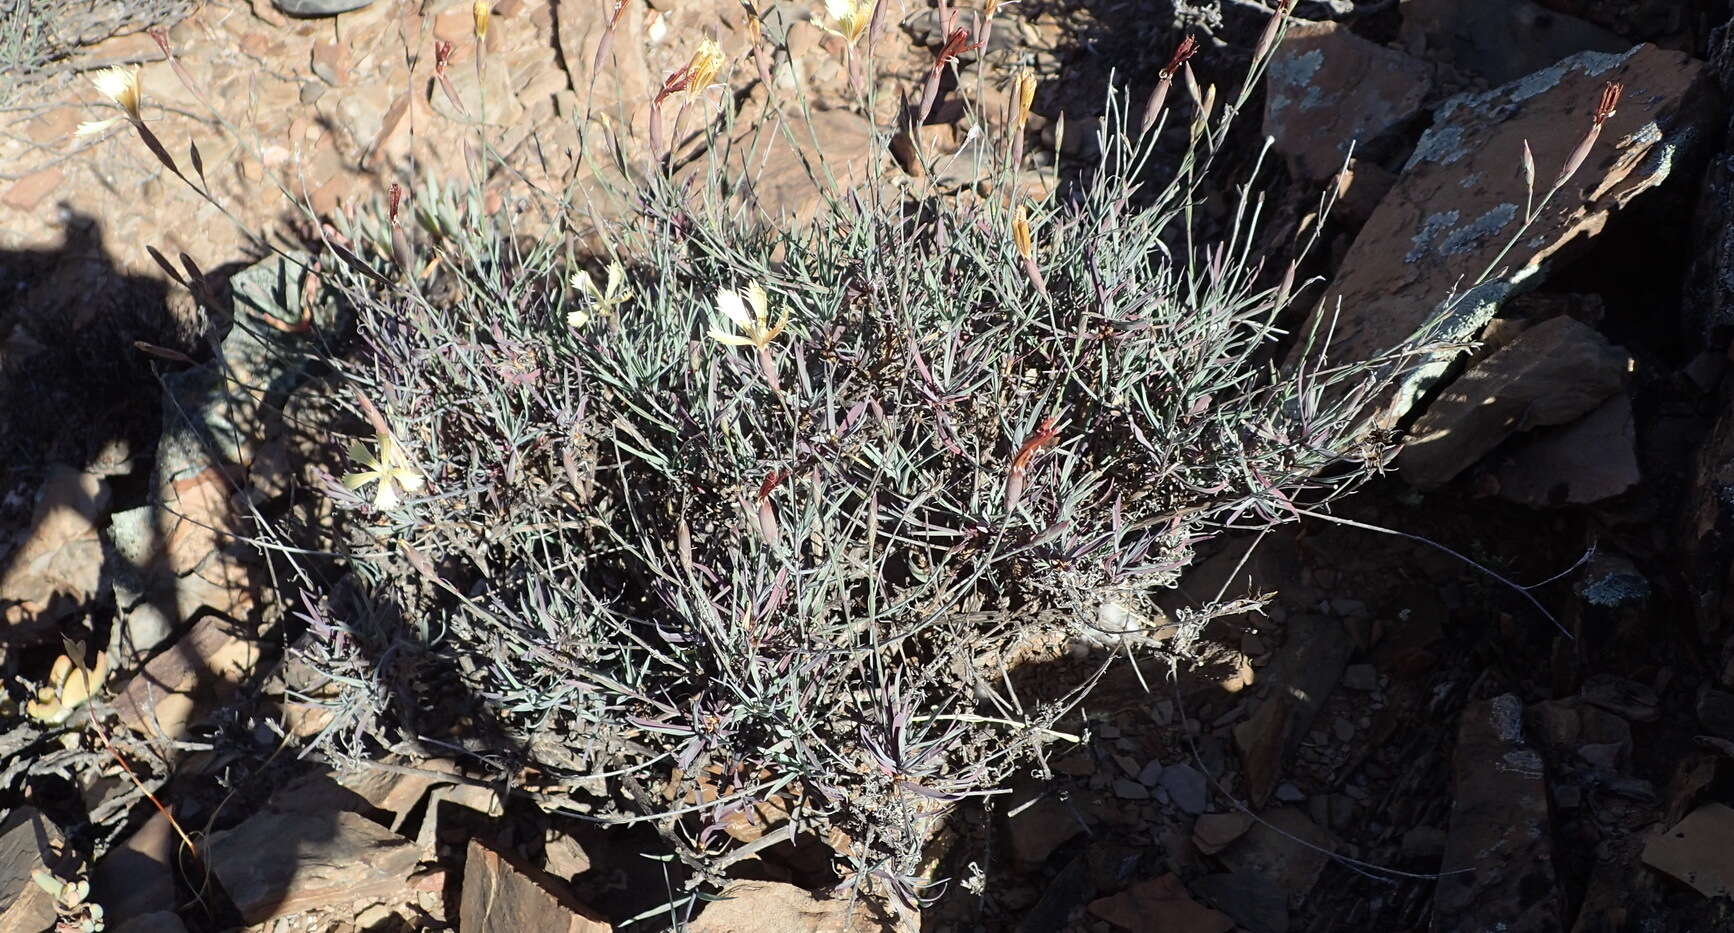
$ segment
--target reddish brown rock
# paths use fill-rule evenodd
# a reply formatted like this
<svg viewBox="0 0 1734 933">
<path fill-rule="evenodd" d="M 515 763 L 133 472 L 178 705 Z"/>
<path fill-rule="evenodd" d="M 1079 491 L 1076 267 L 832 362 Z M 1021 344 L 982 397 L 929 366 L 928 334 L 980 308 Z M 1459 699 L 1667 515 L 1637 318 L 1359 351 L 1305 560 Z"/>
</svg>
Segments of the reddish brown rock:
<svg viewBox="0 0 1734 933">
<path fill-rule="evenodd" d="M 692 933 L 912 933 L 920 927 L 916 918 L 902 916 L 875 898 L 842 896 L 823 900 L 796 886 L 780 882 L 742 881 L 730 885 L 721 892 L 722 899 L 709 903 L 687 929 Z"/>
<path fill-rule="evenodd" d="M 1165 933 L 1226 933 L 1234 927 L 1234 922 L 1226 915 L 1197 903 L 1190 896 L 1178 876 L 1171 873 L 1143 882 L 1112 896 L 1098 899 L 1089 904 L 1089 913 L 1124 930 L 1137 931 L 1161 930 Z"/>
<path fill-rule="evenodd" d="M 155 656 L 119 691 L 113 704 L 123 723 L 144 734 L 172 739 L 184 738 L 189 727 L 249 678 L 257 675 L 260 658 L 260 647 L 252 631 L 214 615 L 202 618 L 172 646 Z"/>
<path fill-rule="evenodd" d="M 1573 424 L 1535 432 L 1502 457 L 1494 472 L 1499 497 L 1533 507 L 1589 504 L 1622 494 L 1642 480 L 1636 451 L 1637 429 L 1629 395 L 1622 391 Z"/>
<path fill-rule="evenodd" d="M 1674 826 L 1648 840 L 1641 855 L 1644 863 L 1685 883 L 1707 897 L 1734 897 L 1734 809 L 1717 802 L 1699 807 Z"/>
<path fill-rule="evenodd" d="M 32 639 L 44 633 L 58 620 L 95 596 L 103 563 L 103 550 L 97 524 L 108 504 L 109 490 L 101 478 L 63 466 L 55 467 L 44 482 L 30 523 L 21 542 L 0 561 L 0 643 Z"/>
<path fill-rule="evenodd" d="M 1645 45 L 1618 55 L 1586 52 L 1493 90 L 1455 97 L 1440 107 L 1396 184 L 1361 230 L 1315 316 L 1322 331 L 1335 317 L 1329 350 L 1336 365 L 1377 360 L 1402 377 L 1390 396 L 1373 407 L 1374 424 L 1393 424 L 1457 357 L 1456 345 L 1474 338 L 1512 291 L 1536 283 L 1560 249 L 1597 234 L 1622 205 L 1666 179 L 1685 142 L 1701 136 L 1710 108 L 1700 105 L 1708 90 L 1703 66 L 1686 55 Z M 1605 83 L 1622 82 L 1625 94 L 1581 165 L 1525 228 L 1526 195 L 1521 169 L 1526 141 L 1534 156 L 1538 202 L 1590 129 Z M 1420 359 L 1391 360 L 1385 355 L 1418 338 L 1431 349 Z"/>
<path fill-rule="evenodd" d="M 578 902 L 565 888 L 562 882 L 526 865 L 522 865 L 472 838 L 468 847 L 459 915 L 463 929 L 477 933 L 518 933 L 522 931 L 547 931 L 551 933 L 607 933 L 613 928 L 601 916 Z"/>
<path fill-rule="evenodd" d="M 1351 145 L 1364 152 L 1368 144 L 1412 119 L 1420 110 L 1431 84 L 1429 68 L 1425 62 L 1357 36 L 1340 23 L 1304 23 L 1291 27 L 1270 63 L 1263 129 L 1302 177 L 1319 181 L 1335 176 L 1343 167 Z"/>
<path fill-rule="evenodd" d="M 1522 701 L 1509 694 L 1469 705 L 1462 713 L 1453 765 L 1453 809 L 1433 908 L 1435 933 L 1479 933 L 1496 928 L 1518 933 L 1548 933 L 1562 929 L 1564 915 L 1553 860 L 1548 791 L 1543 757 L 1528 743 L 1524 734 Z"/>
<path fill-rule="evenodd" d="M 64 840 L 58 828 L 34 808 L 20 806 L 0 821 L 0 932 L 36 933 L 54 926 L 56 911 L 53 897 L 32 880 L 32 873 L 44 870 L 52 872 L 62 869 Z"/>
<path fill-rule="evenodd" d="M 353 812 L 339 811 L 316 814 L 268 809 L 253 816 L 234 829 L 212 836 L 203 857 L 249 924 L 331 905 L 384 898 L 404 893 L 419 855 L 414 843 Z"/>
<path fill-rule="evenodd" d="M 17 210 L 26 212 L 34 210 L 44 199 L 58 187 L 64 178 L 64 174 L 60 168 L 51 166 L 24 176 L 11 184 L 0 198 L 0 203 Z"/>
<path fill-rule="evenodd" d="M 1456 379 L 1416 422 L 1397 463 L 1402 476 L 1418 488 L 1431 489 L 1444 484 L 1513 435 L 1539 427 L 1569 423 L 1590 412 L 1621 390 L 1629 358 L 1592 328 L 1564 315 L 1530 328 Z"/>
</svg>

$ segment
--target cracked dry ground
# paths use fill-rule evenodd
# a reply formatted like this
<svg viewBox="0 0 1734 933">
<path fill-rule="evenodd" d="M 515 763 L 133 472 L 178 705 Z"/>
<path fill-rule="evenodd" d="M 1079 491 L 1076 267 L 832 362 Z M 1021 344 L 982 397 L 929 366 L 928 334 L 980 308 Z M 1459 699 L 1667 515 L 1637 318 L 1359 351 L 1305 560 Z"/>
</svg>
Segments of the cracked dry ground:
<svg viewBox="0 0 1734 933">
<path fill-rule="evenodd" d="M 1343 353 L 1399 329 L 1488 256 L 1524 148 L 1548 171 L 1567 156 L 1596 87 L 1615 75 L 1628 94 L 1582 174 L 1583 195 L 1532 230 L 1537 287 L 1464 326 L 1483 346 L 1406 423 L 1412 439 L 1395 476 L 1371 487 L 1340 514 L 1453 548 L 1347 525 L 1309 522 L 1257 541 L 1230 540 L 1204 556 L 1170 606 L 1275 591 L 1270 611 L 1217 620 L 1199 662 L 1170 682 L 1164 669 L 1117 667 L 1071 727 L 1088 737 L 984 807 L 961 809 L 936 842 L 952 885 L 917 921 L 926 930 L 1158 930 L 1708 931 L 1734 928 L 1734 635 L 1726 594 L 1734 542 L 1734 428 L 1726 370 L 1734 281 L 1722 102 L 1734 73 L 1722 3 L 1303 2 L 1261 113 L 1283 163 L 1271 183 L 1274 227 L 1302 227 L 1323 183 L 1343 193 L 1326 233 L 1331 294 L 1350 296 Z M 4 655 L 10 704 L 0 714 L 0 930 L 43 930 L 55 912 L 30 872 L 82 861 L 113 930 L 623 929 L 669 890 L 654 833 L 599 829 L 551 815 L 415 748 L 378 769 L 330 774 L 276 754 L 272 718 L 298 729 L 294 665 L 279 665 L 287 618 L 244 553 L 219 544 L 232 519 L 231 474 L 176 440 L 163 407 L 204 415 L 201 369 L 156 368 L 130 341 L 199 354 L 208 324 L 143 247 L 248 294 L 246 227 L 302 236 L 285 196 L 323 217 L 352 208 L 411 172 L 460 178 L 476 155 L 448 134 L 478 126 L 513 170 L 545 184 L 585 178 L 578 113 L 638 128 L 649 93 L 701 34 L 741 48 L 744 22 L 733 4 L 628 3 L 629 44 L 591 92 L 599 12 L 580 3 L 500 2 L 484 54 L 475 56 L 470 5 L 384 1 L 334 20 L 288 21 L 260 3 L 209 3 L 165 27 L 194 93 L 145 34 L 97 35 L 12 103 L 0 143 L 0 306 Z M 1142 76 L 1184 30 L 1208 37 L 1200 70 L 1243 60 L 1269 10 L 1225 2 L 1014 7 L 1018 48 L 989 49 L 991 75 L 1028 61 L 1044 74 L 1045 149 L 1087 150 L 1097 85 L 1115 65 Z M 770 849 L 693 930 L 877 929 L 812 893 L 835 880 L 822 847 Z M 241 222 L 235 225 L 165 173 L 125 132 L 69 143 L 77 123 L 101 115 L 77 71 L 140 62 L 153 118 Z M 838 51 L 799 4 L 781 4 L 771 83 L 834 106 L 846 97 Z M 214 832 L 193 860 L 100 743 L 55 732 L 92 692 L 112 704 L 116 746 L 154 765 L 150 788 L 186 822 Z M 910 4 L 887 73 L 888 103 L 918 70 L 934 37 L 927 6 Z M 232 451 L 260 502 L 283 494 L 280 439 Z M 1083 641 L 1020 676 L 1076 680 L 1100 657 Z M 230 335 L 220 352 L 269 377 L 294 346 L 244 346 Z M 814 197 L 791 154 L 768 194 L 799 215 Z M 61 632 L 106 642 L 90 678 L 61 662 Z M 827 142 L 867 139 L 866 119 L 833 106 Z M 453 42 L 453 96 L 430 80 L 432 41 Z M 935 141 L 962 146 L 967 116 L 949 115 Z M 962 189 L 968 177 L 908 182 Z"/>
</svg>

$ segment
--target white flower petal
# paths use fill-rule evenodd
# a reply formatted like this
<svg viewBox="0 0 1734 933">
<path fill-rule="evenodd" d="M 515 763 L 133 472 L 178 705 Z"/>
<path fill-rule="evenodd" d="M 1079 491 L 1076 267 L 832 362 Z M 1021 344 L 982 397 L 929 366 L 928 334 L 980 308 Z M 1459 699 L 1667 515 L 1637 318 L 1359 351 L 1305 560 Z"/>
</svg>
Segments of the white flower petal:
<svg viewBox="0 0 1734 933">
<path fill-rule="evenodd" d="M 766 325 L 769 314 L 768 309 L 768 296 L 759 281 L 752 281 L 747 288 L 748 297 L 754 310 L 754 322 L 762 330 Z"/>
<path fill-rule="evenodd" d="M 747 311 L 741 295 L 733 290 L 723 289 L 718 291 L 716 298 L 718 310 L 727 318 L 738 326 L 745 328 L 751 325 L 752 319 Z"/>
</svg>

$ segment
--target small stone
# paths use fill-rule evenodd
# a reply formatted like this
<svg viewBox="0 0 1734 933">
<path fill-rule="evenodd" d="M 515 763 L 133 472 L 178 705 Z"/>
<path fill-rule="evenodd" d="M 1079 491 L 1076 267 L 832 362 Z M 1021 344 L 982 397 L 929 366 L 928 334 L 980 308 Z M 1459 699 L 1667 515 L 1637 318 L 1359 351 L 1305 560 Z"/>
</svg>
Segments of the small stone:
<svg viewBox="0 0 1734 933">
<path fill-rule="evenodd" d="M 1186 813 L 1195 815 L 1203 813 L 1208 803 L 1208 784 L 1205 776 L 1191 766 L 1183 763 L 1165 767 L 1160 778 L 1160 786 L 1165 789 L 1176 806 Z"/>
<path fill-rule="evenodd" d="M 292 16 L 306 18 L 327 17 L 363 8 L 371 4 L 374 0 L 271 0 L 277 9 Z"/>
<path fill-rule="evenodd" d="M 1125 775 L 1136 777 L 1140 771 L 1140 766 L 1137 761 L 1128 754 L 1120 753 L 1116 753 L 1112 756 Z"/>
<path fill-rule="evenodd" d="M 43 200 L 59 186 L 65 176 L 59 167 L 51 166 L 27 175 L 12 183 L 4 195 L 0 197 L 0 203 L 23 212 L 33 211 Z"/>
<path fill-rule="evenodd" d="M 1133 780 L 1123 778 L 1113 781 L 1113 789 L 1116 796 L 1121 799 L 1136 800 L 1148 799 L 1150 795 L 1148 789 L 1142 784 Z"/>
<path fill-rule="evenodd" d="M 1163 699 L 1155 702 L 1152 706 L 1153 715 L 1158 725 L 1166 727 L 1171 726 L 1175 713 L 1174 701 L 1168 699 Z"/>
<path fill-rule="evenodd" d="M 1333 721 L 1332 728 L 1337 739 L 1342 742 L 1349 742 L 1354 739 L 1356 732 L 1355 724 L 1346 718 L 1338 717 Z"/>
<path fill-rule="evenodd" d="M 1710 735 L 1724 739 L 1734 739 L 1734 693 L 1713 689 L 1705 689 L 1698 698 L 1695 711 L 1701 727 Z"/>
<path fill-rule="evenodd" d="M 1137 778 L 1139 782 L 1149 787 L 1154 787 L 1160 780 L 1164 767 L 1159 760 L 1151 759 L 1138 773 Z"/>
<path fill-rule="evenodd" d="M 1307 800 L 1307 795 L 1291 782 L 1284 782 L 1277 787 L 1275 795 L 1278 800 L 1291 803 L 1301 802 Z"/>
<path fill-rule="evenodd" d="M 1347 666 L 1344 670 L 1341 682 L 1344 687 L 1363 692 L 1371 692 L 1378 689 L 1378 674 L 1376 668 L 1370 664 L 1355 664 Z"/>
<path fill-rule="evenodd" d="M 1199 816 L 1193 826 L 1192 842 L 1203 854 L 1214 855 L 1242 836 L 1253 825 L 1252 815 L 1239 811 L 1227 813 L 1212 813 Z"/>
</svg>

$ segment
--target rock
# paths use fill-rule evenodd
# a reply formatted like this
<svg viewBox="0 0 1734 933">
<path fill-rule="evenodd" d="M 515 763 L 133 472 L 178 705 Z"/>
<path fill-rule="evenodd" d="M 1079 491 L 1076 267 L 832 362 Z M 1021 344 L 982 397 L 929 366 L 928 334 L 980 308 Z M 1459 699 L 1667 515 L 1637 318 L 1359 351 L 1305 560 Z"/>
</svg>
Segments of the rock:
<svg viewBox="0 0 1734 933">
<path fill-rule="evenodd" d="M 1706 897 L 1734 897 L 1734 846 L 1729 843 L 1734 837 L 1734 809 L 1719 803 L 1710 803 L 1696 809 L 1667 831 L 1651 837 L 1645 844 L 1642 854 L 1643 863 L 1663 872 L 1690 886 Z"/>
<path fill-rule="evenodd" d="M 118 691 L 113 704 L 123 723 L 142 734 L 173 739 L 185 738 L 190 727 L 259 673 L 260 646 L 253 631 L 212 614 L 199 620 L 177 643 L 154 657 Z"/>
<path fill-rule="evenodd" d="M 1192 842 L 1205 855 L 1214 855 L 1242 836 L 1253 824 L 1252 815 L 1239 811 L 1234 812 L 1205 814 L 1198 817 L 1192 830 Z"/>
<path fill-rule="evenodd" d="M 1148 787 L 1154 787 L 1159 783 L 1164 767 L 1158 759 L 1150 759 L 1139 771 L 1137 777 L 1138 781 Z"/>
<path fill-rule="evenodd" d="M 1572 589 L 1586 604 L 1606 610 L 1638 607 L 1650 598 L 1652 589 L 1648 581 L 1629 559 L 1607 550 L 1598 550 Z M 1625 688 L 1602 683 L 1597 688 L 1600 693 L 1610 698 Z M 1653 707 L 1655 698 L 1651 692 L 1645 702 Z M 1640 693 L 1648 690 L 1640 685 L 1635 685 Z"/>
<path fill-rule="evenodd" d="M 1241 872 L 1205 875 L 1192 885 L 1193 892 L 1207 899 L 1251 933 L 1287 933 L 1290 927 L 1287 894 L 1259 876 Z"/>
<path fill-rule="evenodd" d="M 1336 620 L 1315 616 L 1296 616 L 1289 621 L 1289 636 L 1267 673 L 1276 680 L 1276 688 L 1253 710 L 1247 720 L 1236 725 L 1233 732 L 1248 787 L 1249 798 L 1255 806 L 1263 806 L 1279 781 L 1285 758 L 1296 750 L 1343 674 L 1354 645 Z"/>
<path fill-rule="evenodd" d="M 1627 51 L 1633 43 L 1585 21 L 1546 8 L 1528 0 L 1499 0 L 1495 2 L 1464 2 L 1460 0 L 1404 0 L 1400 40 L 1409 54 L 1495 85 L 1511 81 L 1547 67 L 1572 54 L 1587 51 L 1611 53 Z"/>
<path fill-rule="evenodd" d="M 60 168 L 51 166 L 26 175 L 13 182 L 0 197 L 0 204 L 22 212 L 32 212 L 46 197 L 57 189 L 64 178 L 64 174 Z"/>
<path fill-rule="evenodd" d="M 1066 928 L 1070 916 L 1092 898 L 1094 891 L 1087 854 L 1080 854 L 1073 857 L 1046 885 L 1039 900 L 1024 913 L 1016 928 L 1016 933 L 1045 933 Z M 739 933 L 749 933 L 744 929 Z"/>
<path fill-rule="evenodd" d="M 1143 800 L 1149 798 L 1149 790 L 1141 783 L 1135 780 L 1123 778 L 1118 778 L 1113 781 L 1113 789 L 1116 797 L 1125 800 Z"/>
<path fill-rule="evenodd" d="M 1451 364 L 1458 343 L 1474 338 L 1512 291 L 1536 285 L 1552 257 L 1568 244 L 1603 229 L 1616 209 L 1660 183 L 1681 159 L 1680 146 L 1703 135 L 1710 108 L 1697 103 L 1707 89 L 1704 67 L 1685 54 L 1642 45 L 1618 56 L 1587 51 L 1491 91 L 1456 96 L 1439 107 L 1396 184 L 1361 230 L 1315 315 L 1322 334 L 1334 318 L 1328 357 L 1338 366 L 1378 360 L 1385 371 L 1402 371 L 1391 397 L 1369 404 L 1370 427 L 1394 424 Z M 1537 187 L 1546 188 L 1590 128 L 1590 116 L 1607 81 L 1621 81 L 1628 91 L 1580 168 L 1506 253 L 1506 247 L 1524 223 L 1525 195 L 1519 169 L 1526 140 L 1538 167 Z M 1423 359 L 1390 360 L 1387 355 L 1426 329 L 1425 342 L 1442 348 Z M 1498 261 L 1485 285 L 1476 283 Z"/>
<path fill-rule="evenodd" d="M 22 806 L 11 811 L 0 824 L 0 930 L 9 933 L 37 933 L 55 926 L 56 914 L 54 898 L 31 879 L 35 871 L 59 872 L 66 867 L 64 839 L 57 826 L 32 807 Z"/>
<path fill-rule="evenodd" d="M 743 194 L 766 222 L 804 224 L 818 215 L 826 203 L 826 195 L 836 196 L 867 180 L 870 163 L 883 155 L 873 144 L 872 126 L 854 111 L 832 110 L 814 114 L 813 126 L 793 132 L 796 141 L 812 139 L 824 140 L 827 176 L 815 174 L 814 154 L 794 149 L 784 134 L 755 128 L 742 135 L 730 149 L 729 176 L 748 179 Z"/>
<path fill-rule="evenodd" d="M 1493 472 L 1499 497 L 1535 508 L 1590 504 L 1622 494 L 1642 480 L 1637 459 L 1637 431 L 1629 395 L 1620 391 L 1587 415 L 1567 426 L 1539 429 L 1506 454 Z"/>
<path fill-rule="evenodd" d="M 1523 705 L 1515 695 L 1507 694 L 1468 705 L 1461 715 L 1457 747 L 1453 758 L 1454 800 L 1440 878 L 1434 897 L 1434 930 L 1438 933 L 1478 933 L 1495 928 L 1520 933 L 1561 930 L 1564 915 L 1554 868 L 1546 775 L 1542 757 L 1526 741 L 1523 729 Z"/>
<path fill-rule="evenodd" d="M 1356 734 L 1356 729 L 1354 723 L 1344 717 L 1337 717 L 1332 723 L 1332 731 L 1337 740 L 1345 743 L 1352 742 Z"/>
<path fill-rule="evenodd" d="M 1681 41 L 1691 44 L 1692 8 L 1672 0 L 1541 0 L 1542 5 L 1557 13 L 1570 15 L 1594 24 L 1624 38 L 1629 42 L 1671 40 L 1670 45 L 1678 45 Z"/>
<path fill-rule="evenodd" d="M 357 814 L 345 811 L 312 814 L 268 808 L 248 818 L 236 828 L 212 835 L 202 856 L 249 924 L 322 907 L 401 895 L 420 855 L 414 843 Z"/>
<path fill-rule="evenodd" d="M 1568 423 L 1593 410 L 1620 392 L 1627 369 L 1627 355 L 1607 342 L 1600 333 L 1570 317 L 1561 316 L 1535 326 L 1472 367 L 1452 383 L 1416 422 L 1397 462 L 1402 476 L 1415 487 L 1430 490 L 1446 483 L 1510 437 L 1538 427 Z"/>
<path fill-rule="evenodd" d="M 271 0 L 277 9 L 292 16 L 307 18 L 327 17 L 358 10 L 371 4 L 374 0 Z"/>
<path fill-rule="evenodd" d="M 51 630 L 60 619 L 83 606 L 97 594 L 103 560 L 98 523 L 109 502 L 108 486 L 101 478 L 61 465 L 53 467 L 41 486 L 29 527 L 22 542 L 0 561 L 0 644 L 26 643 Z"/>
<path fill-rule="evenodd" d="M 472 838 L 468 846 L 459 916 L 462 928 L 480 933 L 515 933 L 534 930 L 555 933 L 606 933 L 613 928 L 603 917 L 577 901 L 560 881 L 508 857 Z"/>
<path fill-rule="evenodd" d="M 166 813 L 157 810 L 122 843 L 109 849 L 94 865 L 91 875 L 91 899 L 103 907 L 107 916 L 118 919 L 175 910 L 177 897 L 174 870 L 176 849 L 181 844 Z"/>
<path fill-rule="evenodd" d="M 569 835 L 550 829 L 544 843 L 544 863 L 547 871 L 556 877 L 567 879 L 590 870 L 593 866 L 593 861 L 581 843 Z"/>
<path fill-rule="evenodd" d="M 1236 872 L 1257 876 L 1295 897 L 1301 897 L 1311 890 L 1338 845 L 1330 833 L 1316 824 L 1300 810 L 1292 807 L 1277 807 L 1265 811 L 1241 839 L 1223 851 L 1220 857 L 1226 866 Z"/>
<path fill-rule="evenodd" d="M 1275 795 L 1276 799 L 1283 802 L 1292 803 L 1303 802 L 1307 799 L 1305 793 L 1295 784 L 1288 782 L 1283 782 L 1276 788 Z"/>
<path fill-rule="evenodd" d="M 1044 862 L 1053 851 L 1083 831 L 1085 827 L 1066 804 L 1052 795 L 1042 795 L 1035 802 L 1018 810 L 1008 821 L 1011 845 L 1014 855 L 1021 864 L 1036 865 Z"/>
<path fill-rule="evenodd" d="M 1138 884 L 1120 893 L 1091 902 L 1088 909 L 1092 915 L 1123 929 L 1135 931 L 1161 930 L 1165 933 L 1227 933 L 1235 925 L 1228 916 L 1199 904 L 1191 898 L 1178 876 L 1171 872 L 1158 878 Z"/>
<path fill-rule="evenodd" d="M 1344 23 L 1298 23 L 1290 27 L 1270 61 L 1263 130 L 1295 168 L 1298 177 L 1318 181 L 1332 178 L 1343 169 L 1351 145 L 1364 158 L 1369 149 L 1378 151 L 1382 138 L 1410 122 L 1418 113 L 1431 85 L 1430 67 L 1425 62 L 1355 35 Z"/>
<path fill-rule="evenodd" d="M 1435 862 L 1442 856 L 1446 846 L 1447 834 L 1443 829 L 1427 826 L 1419 826 L 1411 829 L 1403 835 L 1401 845 L 1402 858 L 1406 860 L 1423 860 Z"/>
<path fill-rule="evenodd" d="M 1585 702 L 1635 722 L 1653 722 L 1659 718 L 1658 700 L 1653 690 L 1637 682 L 1611 674 L 1596 674 L 1587 679 L 1579 693 Z"/>
<path fill-rule="evenodd" d="M 1174 804 L 1183 812 L 1194 815 L 1203 813 L 1209 803 L 1209 788 L 1206 776 L 1188 764 L 1181 763 L 1166 767 L 1161 775 L 1160 786 L 1167 791 Z"/>
<path fill-rule="evenodd" d="M 1700 692 L 1696 702 L 1695 712 L 1702 729 L 1711 736 L 1727 740 L 1734 740 L 1734 694 L 1726 691 L 1706 688 Z"/>
<path fill-rule="evenodd" d="M 1085 831 L 1086 827 L 1074 810 L 1056 795 L 1040 795 L 1028 805 L 1014 807 L 1008 820 L 1009 836 L 1014 855 L 1019 863 L 1026 865 L 1037 865 L 1047 860 L 1051 853 Z"/>
<path fill-rule="evenodd" d="M 1340 684 L 1349 689 L 1364 692 L 1372 692 L 1378 689 L 1378 675 L 1377 670 L 1372 664 L 1356 664 L 1345 667 Z"/>
<path fill-rule="evenodd" d="M 721 899 L 708 903 L 688 928 L 693 933 L 868 933 L 911 933 L 919 927 L 913 917 L 902 916 L 876 898 L 843 896 L 824 900 L 790 884 L 762 881 L 736 881 L 720 892 Z"/>
</svg>

